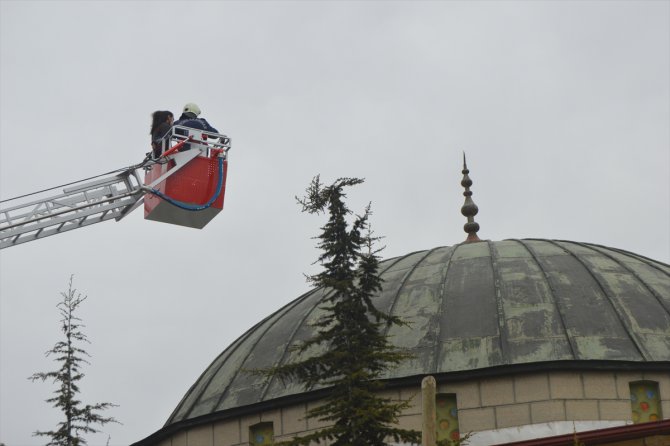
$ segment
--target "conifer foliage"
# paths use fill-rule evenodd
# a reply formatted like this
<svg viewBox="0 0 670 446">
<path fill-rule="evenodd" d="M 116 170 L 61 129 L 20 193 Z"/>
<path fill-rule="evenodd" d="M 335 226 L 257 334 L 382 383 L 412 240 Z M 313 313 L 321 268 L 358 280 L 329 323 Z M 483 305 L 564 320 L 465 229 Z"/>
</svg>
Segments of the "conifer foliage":
<svg viewBox="0 0 670 446">
<path fill-rule="evenodd" d="M 308 390 L 318 386 L 331 388 L 323 404 L 308 411 L 307 417 L 325 421 L 333 425 L 283 443 L 291 445 L 307 445 L 327 439 L 335 446 L 382 446 L 389 440 L 420 443 L 420 432 L 397 428 L 398 416 L 410 403 L 382 397 L 378 393 L 384 386 L 378 379 L 384 371 L 395 366 L 409 355 L 392 346 L 384 333 L 389 325 L 403 324 L 402 320 L 379 311 L 373 303 L 373 297 L 381 288 L 381 279 L 378 272 L 378 258 L 368 220 L 371 213 L 369 204 L 362 215 L 353 215 L 344 202 L 345 197 L 344 188 L 363 183 L 362 179 L 342 178 L 324 187 L 317 175 L 306 190 L 306 196 L 298 201 L 306 212 L 316 214 L 327 213 L 328 220 L 317 239 L 321 253 L 317 261 L 324 267 L 323 271 L 307 278 L 314 286 L 331 289 L 324 301 L 324 316 L 316 323 L 317 331 L 314 337 L 297 346 L 296 351 L 306 353 L 311 347 L 320 346 L 323 353 L 317 356 L 303 355 L 301 360 L 266 370 L 267 375 L 300 382 Z"/>
<path fill-rule="evenodd" d="M 80 392 L 79 383 L 85 376 L 82 370 L 83 364 L 90 364 L 85 358 L 90 356 L 80 345 L 90 342 L 82 331 L 83 325 L 80 318 L 75 316 L 75 312 L 87 297 L 80 294 L 73 287 L 73 279 L 71 275 L 67 292 L 61 292 L 63 300 L 57 304 L 61 317 L 61 330 L 64 336 L 63 340 L 57 342 L 50 350 L 46 352 L 46 356 L 54 356 L 54 361 L 59 364 L 58 370 L 33 374 L 29 379 L 33 381 L 41 381 L 52 380 L 59 387 L 53 392 L 54 396 L 45 401 L 62 411 L 65 419 L 57 424 L 57 430 L 45 431 L 37 431 L 32 435 L 48 437 L 49 441 L 46 446 L 80 446 L 88 444 L 82 435 L 100 432 L 95 425 L 104 425 L 111 422 L 118 423 L 113 417 L 105 417 L 99 413 L 116 405 L 110 403 L 84 404 L 77 398 Z"/>
</svg>

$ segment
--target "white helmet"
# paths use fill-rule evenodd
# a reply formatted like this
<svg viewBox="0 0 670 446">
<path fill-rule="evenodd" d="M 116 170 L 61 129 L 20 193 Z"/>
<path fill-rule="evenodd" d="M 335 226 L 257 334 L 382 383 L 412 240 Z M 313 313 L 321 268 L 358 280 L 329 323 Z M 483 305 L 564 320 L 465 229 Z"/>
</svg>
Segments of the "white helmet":
<svg viewBox="0 0 670 446">
<path fill-rule="evenodd" d="M 188 103 L 184 106 L 183 111 L 183 113 L 192 113 L 198 116 L 201 114 L 201 111 L 197 104 L 193 103 Z"/>
</svg>

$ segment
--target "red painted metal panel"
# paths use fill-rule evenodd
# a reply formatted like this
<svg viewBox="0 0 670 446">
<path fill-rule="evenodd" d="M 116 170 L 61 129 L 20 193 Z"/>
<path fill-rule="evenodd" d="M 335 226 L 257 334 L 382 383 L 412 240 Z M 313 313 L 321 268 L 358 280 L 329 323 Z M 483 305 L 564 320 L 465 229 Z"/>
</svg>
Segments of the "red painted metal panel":
<svg viewBox="0 0 670 446">
<path fill-rule="evenodd" d="M 154 188 L 165 195 L 177 201 L 193 205 L 201 205 L 207 203 L 216 192 L 218 177 L 218 161 L 217 157 L 198 156 Z M 144 200 L 144 211 L 145 219 L 191 227 L 202 228 L 223 209 L 227 172 L 227 160 L 223 162 L 223 185 L 220 195 L 208 209 L 200 211 L 190 211 L 181 209 L 150 193 L 146 194 Z M 175 166 L 171 161 L 165 164 L 154 164 L 145 176 L 145 184 L 149 184 Z"/>
</svg>

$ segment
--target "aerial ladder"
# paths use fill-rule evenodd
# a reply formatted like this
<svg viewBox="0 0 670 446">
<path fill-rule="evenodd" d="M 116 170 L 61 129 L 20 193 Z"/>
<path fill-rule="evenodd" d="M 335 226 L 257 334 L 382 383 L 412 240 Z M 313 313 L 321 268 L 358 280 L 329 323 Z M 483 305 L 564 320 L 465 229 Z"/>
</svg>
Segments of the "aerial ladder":
<svg viewBox="0 0 670 446">
<path fill-rule="evenodd" d="M 223 209 L 230 140 L 226 135 L 180 126 L 173 126 L 160 142 L 160 153 L 149 153 L 142 163 L 55 188 L 0 201 L 0 250 L 9 247 L 113 219 L 119 221 L 144 204 L 145 219 L 201 229 Z M 60 187 L 62 192 L 49 196 Z M 144 181 L 140 176 L 144 170 Z"/>
</svg>

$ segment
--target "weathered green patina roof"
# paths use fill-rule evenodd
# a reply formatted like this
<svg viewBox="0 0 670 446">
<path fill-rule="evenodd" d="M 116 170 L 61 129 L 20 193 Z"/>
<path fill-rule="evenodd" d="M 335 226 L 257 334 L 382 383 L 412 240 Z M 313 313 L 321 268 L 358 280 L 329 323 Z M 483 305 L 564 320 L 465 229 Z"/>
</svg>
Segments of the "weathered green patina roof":
<svg viewBox="0 0 670 446">
<path fill-rule="evenodd" d="M 417 252 L 382 262 L 383 291 L 374 300 L 379 309 L 401 316 L 412 324 L 408 327 L 393 327 L 389 333 L 393 343 L 411 351 L 415 357 L 387 373 L 388 380 L 429 374 L 444 376 L 483 370 L 525 366 L 547 367 L 566 362 L 586 364 L 601 361 L 647 364 L 670 361 L 670 266 L 629 252 L 592 244 L 550 240 L 526 239 L 469 243 Z M 314 289 L 272 314 L 245 333 L 217 357 L 187 393 L 169 419 L 167 425 L 219 412 L 230 413 L 247 406 L 303 393 L 302 387 L 265 379 L 246 371 L 285 363 L 295 359 L 290 347 L 314 335 L 314 325 L 322 313 L 320 303 L 329 290 Z"/>
</svg>

